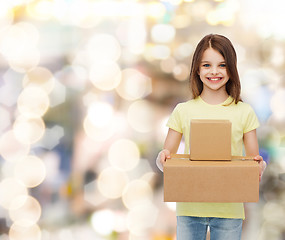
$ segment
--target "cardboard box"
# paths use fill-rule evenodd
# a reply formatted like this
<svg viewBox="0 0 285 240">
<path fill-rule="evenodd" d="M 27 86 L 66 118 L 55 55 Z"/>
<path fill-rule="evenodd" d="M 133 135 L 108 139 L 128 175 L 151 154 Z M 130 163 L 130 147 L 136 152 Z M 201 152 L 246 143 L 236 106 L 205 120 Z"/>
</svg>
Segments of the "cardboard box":
<svg viewBox="0 0 285 240">
<path fill-rule="evenodd" d="M 259 167 L 257 162 L 244 160 L 226 161 L 190 161 L 189 159 L 181 158 L 173 159 L 173 158 L 166 161 L 164 165 L 164 201 L 167 202 L 257 202 L 259 199 Z"/>
<path fill-rule="evenodd" d="M 231 160 L 231 122 L 228 120 L 216 120 L 196 119 L 192 119 L 190 125 L 190 156 L 191 160 L 207 160 L 205 161 L 214 160 Z"/>
</svg>

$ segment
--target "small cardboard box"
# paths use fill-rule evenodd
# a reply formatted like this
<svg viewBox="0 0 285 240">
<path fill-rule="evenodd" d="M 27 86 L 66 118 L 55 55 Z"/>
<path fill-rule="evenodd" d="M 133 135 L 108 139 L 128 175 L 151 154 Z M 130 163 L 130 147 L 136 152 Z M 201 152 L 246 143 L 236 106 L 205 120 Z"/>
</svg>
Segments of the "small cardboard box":
<svg viewBox="0 0 285 240">
<path fill-rule="evenodd" d="M 230 161 L 190 161 L 189 159 L 181 158 L 173 159 L 173 158 L 166 161 L 164 165 L 164 201 L 167 202 L 257 202 L 259 199 L 259 167 L 257 162 L 253 161 L 240 160 Z"/>
<path fill-rule="evenodd" d="M 190 156 L 191 160 L 207 160 L 205 161 L 214 160 L 231 160 L 231 122 L 228 120 L 216 120 L 196 119 L 192 119 L 190 125 Z"/>
</svg>

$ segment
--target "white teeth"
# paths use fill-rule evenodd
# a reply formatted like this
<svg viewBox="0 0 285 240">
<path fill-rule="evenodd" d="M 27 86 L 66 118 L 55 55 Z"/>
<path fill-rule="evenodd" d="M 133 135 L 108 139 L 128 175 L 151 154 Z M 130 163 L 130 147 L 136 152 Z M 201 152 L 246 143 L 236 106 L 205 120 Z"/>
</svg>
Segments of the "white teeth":
<svg viewBox="0 0 285 240">
<path fill-rule="evenodd" d="M 220 78 L 209 78 L 209 80 L 216 81 L 220 80 Z"/>
</svg>

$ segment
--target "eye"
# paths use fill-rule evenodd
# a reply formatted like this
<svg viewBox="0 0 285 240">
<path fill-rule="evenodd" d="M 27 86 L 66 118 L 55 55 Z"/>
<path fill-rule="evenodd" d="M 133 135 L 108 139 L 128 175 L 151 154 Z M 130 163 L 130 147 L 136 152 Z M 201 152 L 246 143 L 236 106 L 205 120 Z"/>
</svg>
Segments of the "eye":
<svg viewBox="0 0 285 240">
<path fill-rule="evenodd" d="M 220 64 L 220 67 L 225 68 L 226 66 L 226 64 L 222 63 L 224 64 Z"/>
<path fill-rule="evenodd" d="M 203 64 L 202 66 L 208 68 L 206 67 L 210 67 L 210 64 Z"/>
</svg>

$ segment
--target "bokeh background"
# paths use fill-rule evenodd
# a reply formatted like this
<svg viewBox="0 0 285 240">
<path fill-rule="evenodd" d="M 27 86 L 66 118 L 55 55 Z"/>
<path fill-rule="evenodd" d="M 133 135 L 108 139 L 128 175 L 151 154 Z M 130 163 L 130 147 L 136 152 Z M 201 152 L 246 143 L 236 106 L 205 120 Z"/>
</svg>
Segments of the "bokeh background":
<svg viewBox="0 0 285 240">
<path fill-rule="evenodd" d="M 243 240 L 285 240 L 285 71 L 285 45 L 284 14 L 285 4 L 283 0 L 121 0 L 0 0 L 0 206 L 0 240 L 90 240 L 168 240 L 175 239 L 175 204 L 163 202 L 162 173 L 155 167 L 155 157 L 162 147 L 167 130 L 165 124 L 172 110 L 177 103 L 191 98 L 188 86 L 189 68 L 193 51 L 199 40 L 208 33 L 220 33 L 231 39 L 238 53 L 238 67 L 242 83 L 242 99 L 253 106 L 261 123 L 258 134 L 261 155 L 269 163 L 260 185 L 260 202 L 245 204 L 247 218 L 244 223 Z"/>
</svg>

